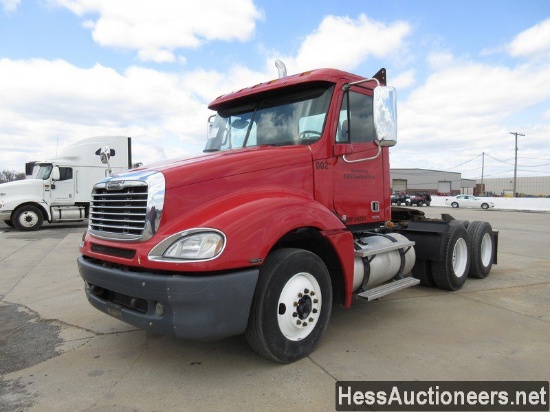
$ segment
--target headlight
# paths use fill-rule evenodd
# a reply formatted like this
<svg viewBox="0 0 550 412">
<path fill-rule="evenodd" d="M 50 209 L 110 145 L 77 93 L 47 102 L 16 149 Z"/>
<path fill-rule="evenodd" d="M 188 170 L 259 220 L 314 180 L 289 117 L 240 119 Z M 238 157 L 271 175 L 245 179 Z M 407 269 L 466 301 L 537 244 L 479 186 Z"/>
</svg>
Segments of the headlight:
<svg viewBox="0 0 550 412">
<path fill-rule="evenodd" d="M 169 237 L 161 242 L 150 251 L 148 259 L 156 261 L 170 261 L 175 260 L 198 261 L 212 259 L 220 255 L 225 246 L 225 237 L 222 232 L 212 229 L 191 229 Z"/>
<path fill-rule="evenodd" d="M 189 235 L 173 243 L 166 251 L 163 255 L 164 257 L 186 259 L 207 259 L 212 258 L 218 255 L 222 249 L 224 244 L 223 237 L 217 233 L 198 233 L 193 235 Z"/>
</svg>

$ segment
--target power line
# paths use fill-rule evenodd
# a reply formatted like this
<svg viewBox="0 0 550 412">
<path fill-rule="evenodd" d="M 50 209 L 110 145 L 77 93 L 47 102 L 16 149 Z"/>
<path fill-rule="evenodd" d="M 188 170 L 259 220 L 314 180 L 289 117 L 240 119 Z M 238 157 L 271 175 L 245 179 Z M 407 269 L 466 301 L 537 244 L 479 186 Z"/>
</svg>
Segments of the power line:
<svg viewBox="0 0 550 412">
<path fill-rule="evenodd" d="M 496 161 L 499 162 L 509 165 L 512 165 L 513 167 L 513 163 L 509 163 L 506 161 L 498 159 L 488 154 L 487 155 L 487 156 Z"/>
<path fill-rule="evenodd" d="M 496 161 L 509 165 L 513 166 L 514 164 L 515 163 L 510 163 L 506 161 L 498 159 L 488 154 L 485 154 L 489 157 Z M 550 163 L 544 163 L 546 164 L 534 165 L 517 165 L 520 167 L 541 167 L 550 165 Z M 532 160 L 533 159 L 525 158 L 526 159 Z M 517 157 L 520 158 L 522 157 Z M 543 160 L 545 159 L 540 159 Z"/>
<path fill-rule="evenodd" d="M 471 159 L 457 165 L 449 168 L 447 169 L 453 169 L 468 163 L 480 157 L 482 155 L 480 154 Z"/>
</svg>

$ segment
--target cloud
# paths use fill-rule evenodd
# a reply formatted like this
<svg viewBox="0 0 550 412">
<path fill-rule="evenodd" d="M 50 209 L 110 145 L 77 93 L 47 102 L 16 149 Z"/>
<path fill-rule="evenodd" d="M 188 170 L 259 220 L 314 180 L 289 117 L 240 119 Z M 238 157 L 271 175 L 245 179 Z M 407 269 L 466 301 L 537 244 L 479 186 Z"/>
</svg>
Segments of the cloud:
<svg viewBox="0 0 550 412">
<path fill-rule="evenodd" d="M 0 0 L 0 4 L 5 12 L 7 13 L 15 11 L 18 7 L 21 1 L 22 0 Z"/>
<path fill-rule="evenodd" d="M 345 16 L 328 16 L 324 18 L 316 30 L 304 38 L 296 56 L 283 58 L 293 73 L 324 67 L 336 67 L 343 70 L 352 71 L 357 68 L 369 57 L 383 58 L 391 55 L 403 48 L 405 39 L 411 32 L 411 27 L 407 22 L 401 21 L 390 24 L 386 24 L 370 19 L 365 14 L 361 14 L 355 19 Z"/>
<path fill-rule="evenodd" d="M 455 59 L 451 52 L 432 52 L 428 57 L 428 62 L 429 66 L 433 69 L 439 69 L 447 67 L 451 65 Z"/>
<path fill-rule="evenodd" d="M 514 57 L 541 58 L 546 58 L 550 57 L 550 18 L 549 18 L 518 34 L 507 47 L 509 54 Z"/>
<path fill-rule="evenodd" d="M 81 68 L 63 60 L 50 61 L 43 59 L 20 60 L 0 59 L 0 94 L 2 101 L 0 108 L 0 147 L 4 148 L 0 153 L 0 169 L 22 170 L 25 161 L 49 158 L 55 153 L 58 142 L 60 148 L 86 137 L 102 135 L 124 135 L 133 137 L 134 160 L 149 163 L 168 157 L 184 157 L 201 153 L 205 143 L 207 118 L 212 112 L 207 109 L 207 103 L 221 94 L 272 78 L 276 77 L 274 67 L 268 75 L 239 65 L 228 67 L 226 72 L 201 69 L 186 72 L 170 73 L 136 66 L 132 66 L 121 73 L 99 64 L 86 68 Z"/>
<path fill-rule="evenodd" d="M 222 72 L 205 68 L 172 73 L 132 66 L 120 73 L 103 65 L 81 68 L 62 60 L 18 60 L 0 59 L 0 147 L 8 149 L 0 151 L 0 168 L 21 170 L 25 162 L 54 154 L 57 140 L 62 147 L 89 136 L 121 134 L 134 137 L 134 160 L 148 163 L 162 158 L 197 154 L 202 149 L 206 133 L 207 103 L 221 94 L 276 78 L 275 58 L 283 58 L 291 74 L 319 67 L 333 67 L 353 71 L 370 59 L 396 60 L 409 53 L 408 44 L 412 31 L 407 22 L 380 23 L 360 14 L 357 18 L 326 16 L 311 33 L 303 38 L 295 53 L 265 52 L 265 65 L 256 70 L 241 64 L 227 66 Z M 389 84 L 398 88 L 399 104 L 399 144 L 392 149 L 392 167 L 418 167 L 444 170 L 448 168 L 451 154 L 457 164 L 479 155 L 483 150 L 500 159 L 509 159 L 513 154 L 509 132 L 518 130 L 529 136 L 522 144 L 523 155 L 536 155 L 549 149 L 545 139 L 550 130 L 546 124 L 549 117 L 550 85 L 548 81 L 550 62 L 530 60 L 533 54 L 524 52 L 516 67 L 484 63 L 458 58 L 449 51 L 428 55 L 428 77 L 424 80 L 411 68 L 389 78 Z M 101 16 L 115 16 L 116 2 L 66 0 L 62 4 L 89 20 L 88 26 L 95 32 Z M 141 42 L 135 40 L 132 47 L 147 59 L 168 61 L 181 46 L 161 41 Z M 510 44 L 521 44 L 521 33 Z M 119 21 L 132 21 L 130 17 L 120 15 Z M 201 41 L 208 41 L 193 31 L 189 31 Z"/>
<path fill-rule="evenodd" d="M 399 104 L 399 127 L 400 144 L 392 151 L 395 155 L 392 162 L 393 167 L 425 167 L 444 170 L 450 166 L 448 160 L 451 153 L 456 163 L 490 149 L 496 157 L 509 157 L 510 145 L 505 143 L 509 136 L 507 125 L 534 107 L 550 100 L 550 86 L 548 79 L 550 64 L 522 65 L 513 68 L 459 60 L 447 55 L 453 64 L 435 71 L 428 77 L 425 83 L 420 85 L 412 92 L 407 100 Z M 429 154 L 423 164 L 415 164 L 415 153 Z"/>
<path fill-rule="evenodd" d="M 158 159 L 158 151 L 147 149 L 162 143 L 172 156 L 193 154 L 201 150 L 203 141 L 199 138 L 206 134 L 206 120 L 209 113 L 203 100 L 194 98 L 184 86 L 184 77 L 180 74 L 176 75 L 138 67 L 130 67 L 122 74 L 101 65 L 83 69 L 61 60 L 51 61 L 39 59 L 19 61 L 0 59 L 0 94 L 3 98 L 0 108 L 0 147 L 13 147 L 16 141 L 20 158 L 30 160 L 40 157 L 48 157 L 55 153 L 55 145 L 58 139 L 61 147 L 86 137 L 101 135 L 126 135 L 134 137 L 135 148 L 139 156 L 134 156 L 136 161 L 149 162 Z M 2 151 L 0 155 L 0 167 L 9 164 L 11 168 L 21 169 L 23 161 L 19 160 L 20 165 L 12 162 L 16 156 Z"/>
<path fill-rule="evenodd" d="M 415 70 L 409 70 L 400 73 L 392 80 L 390 77 L 388 80 L 388 85 L 395 87 L 398 92 L 401 90 L 406 89 L 410 87 L 415 84 L 415 78 L 416 74 Z"/>
<path fill-rule="evenodd" d="M 130 4 L 127 0 L 51 0 L 49 2 L 68 9 L 79 16 L 88 18 L 82 23 L 85 28 L 91 29 L 94 41 L 102 46 L 107 47 L 136 50 L 141 61 L 172 62 L 176 60 L 175 51 L 179 49 L 194 49 L 209 41 L 246 41 L 251 39 L 254 34 L 257 21 L 263 19 L 263 14 L 254 4 L 252 0 L 187 0 L 183 2 L 176 0 L 158 0 L 153 2 L 148 0 L 132 0 Z"/>
</svg>

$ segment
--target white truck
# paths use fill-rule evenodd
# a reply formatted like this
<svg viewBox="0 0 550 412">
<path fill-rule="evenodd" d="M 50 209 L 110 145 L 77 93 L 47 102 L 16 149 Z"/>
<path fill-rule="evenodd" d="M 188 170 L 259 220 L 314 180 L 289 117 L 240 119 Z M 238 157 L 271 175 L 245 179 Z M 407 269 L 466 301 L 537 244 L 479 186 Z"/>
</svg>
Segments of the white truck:
<svg viewBox="0 0 550 412">
<path fill-rule="evenodd" d="M 22 180 L 0 184 L 0 218 L 9 226 L 22 231 L 38 230 L 45 221 L 53 223 L 85 220 L 89 215 L 90 194 L 95 183 L 111 174 L 127 170 L 132 167 L 131 148 L 131 138 L 123 136 L 100 136 L 81 140 L 63 149 L 51 160 L 34 162 L 32 177 Z"/>
</svg>

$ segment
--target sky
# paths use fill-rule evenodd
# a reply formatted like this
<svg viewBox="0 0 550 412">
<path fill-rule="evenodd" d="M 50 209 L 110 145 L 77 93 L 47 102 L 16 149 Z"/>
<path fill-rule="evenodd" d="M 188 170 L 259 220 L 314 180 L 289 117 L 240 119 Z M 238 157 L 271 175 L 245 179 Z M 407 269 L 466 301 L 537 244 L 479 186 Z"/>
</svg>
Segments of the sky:
<svg viewBox="0 0 550 412">
<path fill-rule="evenodd" d="M 263 0 L 0 0 L 0 170 L 24 171 L 26 161 L 51 158 L 57 150 L 84 138 L 102 135 L 132 136 L 134 162 L 149 163 L 167 159 L 200 155 L 206 141 L 208 105 L 216 96 L 278 77 L 275 60 L 284 60 L 289 75 L 326 66 L 369 77 L 385 66 L 389 85 L 396 87 L 398 100 L 398 144 L 391 149 L 391 168 L 420 168 L 458 172 L 471 179 L 514 176 L 515 132 L 525 135 L 517 137 L 518 176 L 550 176 L 550 0 L 319 0 L 313 1 Z"/>
</svg>

